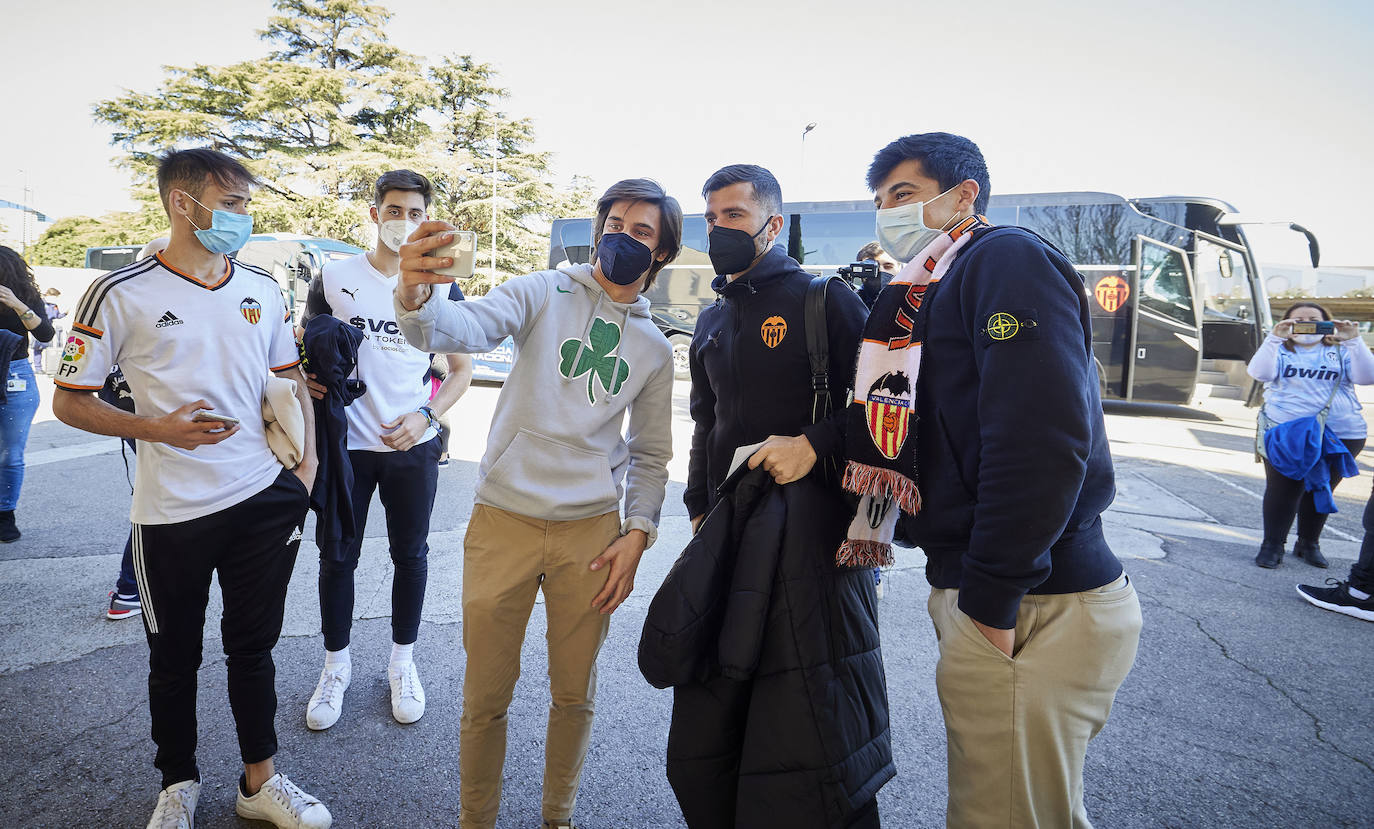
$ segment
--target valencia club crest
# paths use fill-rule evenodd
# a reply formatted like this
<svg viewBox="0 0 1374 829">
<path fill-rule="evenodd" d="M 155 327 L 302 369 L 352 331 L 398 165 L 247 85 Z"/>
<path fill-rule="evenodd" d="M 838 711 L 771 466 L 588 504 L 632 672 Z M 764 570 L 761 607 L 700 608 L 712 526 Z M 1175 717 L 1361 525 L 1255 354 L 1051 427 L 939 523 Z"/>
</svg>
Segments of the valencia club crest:
<svg viewBox="0 0 1374 829">
<path fill-rule="evenodd" d="M 909 378 L 903 371 L 885 373 L 873 383 L 868 392 L 865 407 L 869 431 L 875 445 L 887 459 L 896 459 L 908 434 L 912 400 L 912 391 Z"/>
<path fill-rule="evenodd" d="M 244 318 L 251 324 L 257 324 L 261 317 L 262 309 L 260 303 L 254 298 L 249 297 L 242 300 L 240 304 L 240 311 Z"/>
</svg>

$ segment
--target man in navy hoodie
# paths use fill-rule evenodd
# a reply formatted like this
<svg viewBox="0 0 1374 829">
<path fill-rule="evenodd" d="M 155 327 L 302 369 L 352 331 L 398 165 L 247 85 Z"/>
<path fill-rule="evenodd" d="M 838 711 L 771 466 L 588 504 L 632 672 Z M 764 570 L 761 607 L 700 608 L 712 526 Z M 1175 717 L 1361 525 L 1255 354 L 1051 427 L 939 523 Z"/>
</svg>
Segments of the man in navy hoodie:
<svg viewBox="0 0 1374 829">
<path fill-rule="evenodd" d="M 1089 306 L 1082 280 L 1059 250 L 1023 228 L 995 228 L 969 218 L 985 212 L 990 192 L 986 165 L 977 145 L 957 135 L 929 133 L 901 137 L 877 153 L 866 178 L 877 204 L 879 241 L 894 258 L 937 275 L 924 294 L 925 335 L 915 395 L 916 473 L 922 500 L 920 512 L 905 523 L 908 536 L 928 555 L 929 607 L 941 648 L 936 677 L 948 738 L 948 813 L 949 827 L 1090 826 L 1083 802 L 1082 773 L 1087 743 L 1106 723 L 1116 692 L 1133 664 L 1142 622 L 1137 596 L 1103 535 L 1101 515 L 1114 497 L 1114 478 L 1091 347 Z M 971 237 L 951 246 L 948 239 L 964 231 Z"/>
</svg>

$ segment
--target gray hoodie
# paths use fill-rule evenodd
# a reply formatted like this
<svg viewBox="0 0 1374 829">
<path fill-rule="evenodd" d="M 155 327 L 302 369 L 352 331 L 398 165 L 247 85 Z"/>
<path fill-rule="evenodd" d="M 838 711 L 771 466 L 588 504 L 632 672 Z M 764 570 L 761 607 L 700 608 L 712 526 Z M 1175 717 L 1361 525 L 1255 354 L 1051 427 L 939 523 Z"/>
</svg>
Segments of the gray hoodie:
<svg viewBox="0 0 1374 829">
<path fill-rule="evenodd" d="M 512 278 L 484 297 L 453 303 L 436 290 L 420 309 L 408 311 L 395 301 L 396 321 L 409 343 L 422 350 L 439 353 L 479 353 L 493 349 L 507 336 L 514 337 L 515 359 L 496 406 L 476 490 L 477 502 L 541 520 L 577 520 L 617 510 L 622 494 L 625 502 L 623 531 L 642 529 L 654 540 L 668 476 L 667 463 L 672 456 L 671 417 L 673 370 L 670 345 L 649 318 L 649 301 L 641 296 L 629 304 L 614 302 L 597 283 L 590 265 L 583 264 Z M 625 410 L 629 412 L 629 431 L 622 436 Z"/>
</svg>

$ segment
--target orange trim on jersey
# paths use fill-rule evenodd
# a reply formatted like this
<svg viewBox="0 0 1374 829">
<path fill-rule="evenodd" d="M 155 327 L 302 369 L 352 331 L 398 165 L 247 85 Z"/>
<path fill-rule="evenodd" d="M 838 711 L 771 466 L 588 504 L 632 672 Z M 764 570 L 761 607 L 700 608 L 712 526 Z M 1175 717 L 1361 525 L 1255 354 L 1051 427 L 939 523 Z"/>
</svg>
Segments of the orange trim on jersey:
<svg viewBox="0 0 1374 829">
<path fill-rule="evenodd" d="M 298 359 L 293 362 L 283 366 L 279 367 L 274 367 L 270 370 L 274 372 L 284 371 L 296 367 L 302 362 Z"/>
<path fill-rule="evenodd" d="M 103 388 L 103 384 L 94 386 L 83 386 L 70 384 L 60 381 L 54 381 L 55 385 L 64 389 L 74 391 L 95 391 Z"/>
<path fill-rule="evenodd" d="M 225 269 L 224 273 L 219 280 L 212 284 L 206 284 L 170 265 L 163 257 L 161 252 L 153 254 L 164 268 L 209 290 L 213 290 L 224 284 L 229 278 L 232 272 L 232 267 L 227 256 L 223 257 L 225 265 Z"/>
<path fill-rule="evenodd" d="M 95 337 L 99 338 L 103 337 L 103 331 L 77 323 L 72 323 L 72 330 L 77 330 Z"/>
</svg>

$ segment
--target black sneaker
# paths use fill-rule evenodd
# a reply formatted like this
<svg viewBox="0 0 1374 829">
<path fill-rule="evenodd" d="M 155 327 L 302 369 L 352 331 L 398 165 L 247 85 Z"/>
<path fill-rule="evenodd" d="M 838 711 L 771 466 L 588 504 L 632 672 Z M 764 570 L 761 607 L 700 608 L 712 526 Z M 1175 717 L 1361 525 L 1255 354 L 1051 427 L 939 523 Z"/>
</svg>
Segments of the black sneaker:
<svg viewBox="0 0 1374 829">
<path fill-rule="evenodd" d="M 1300 584 L 1296 587 L 1298 594 L 1305 600 L 1318 607 L 1364 620 L 1374 622 L 1374 596 L 1361 600 L 1351 596 L 1348 589 L 1348 583 L 1328 578 L 1325 582 L 1332 587 L 1320 587 Z"/>
</svg>

